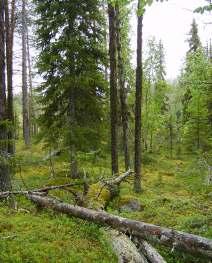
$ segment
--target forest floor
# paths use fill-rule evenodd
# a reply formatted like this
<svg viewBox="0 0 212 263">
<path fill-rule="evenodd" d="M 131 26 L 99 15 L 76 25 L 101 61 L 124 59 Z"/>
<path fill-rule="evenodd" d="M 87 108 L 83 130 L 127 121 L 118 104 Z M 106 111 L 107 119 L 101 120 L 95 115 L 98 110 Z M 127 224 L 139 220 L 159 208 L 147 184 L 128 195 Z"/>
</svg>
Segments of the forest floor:
<svg viewBox="0 0 212 263">
<path fill-rule="evenodd" d="M 212 215 L 211 211 L 212 203 L 212 187 L 205 184 L 206 172 L 200 165 L 195 157 L 189 159 L 185 157 L 181 160 L 169 159 L 162 156 L 151 156 L 144 159 L 144 163 L 142 182 L 143 190 L 142 194 L 134 194 L 132 190 L 132 180 L 121 185 L 120 196 L 113 201 L 107 209 L 111 213 L 171 228 L 212 238 Z M 108 243 L 100 226 L 86 222 L 80 219 L 72 218 L 49 211 L 38 211 L 34 205 L 22 197 L 16 197 L 17 209 L 8 208 L 8 201 L 0 203 L 0 262 L 23 263 L 59 263 L 80 262 L 84 263 L 95 262 L 117 262 L 117 259 Z M 68 163 L 63 155 L 53 158 L 55 176 L 52 176 L 50 162 L 45 160 L 46 152 L 41 149 L 41 145 L 35 145 L 26 150 L 22 143 L 17 144 L 16 173 L 13 179 L 13 189 L 31 189 L 51 185 L 67 183 L 71 180 L 67 175 L 69 167 Z M 84 167 L 90 181 L 94 182 L 110 174 L 109 158 L 101 157 L 97 158 L 82 155 L 80 161 L 80 167 Z M 160 252 L 169 263 L 177 263 L 208 262 L 203 259 L 193 258 L 187 255 L 174 253 L 167 249 L 159 248 Z M 120 211 L 120 206 L 130 200 L 136 200 L 141 203 L 142 211 L 132 212 Z M 73 199 L 69 192 L 62 191 L 55 191 L 51 194 L 73 204 Z"/>
</svg>

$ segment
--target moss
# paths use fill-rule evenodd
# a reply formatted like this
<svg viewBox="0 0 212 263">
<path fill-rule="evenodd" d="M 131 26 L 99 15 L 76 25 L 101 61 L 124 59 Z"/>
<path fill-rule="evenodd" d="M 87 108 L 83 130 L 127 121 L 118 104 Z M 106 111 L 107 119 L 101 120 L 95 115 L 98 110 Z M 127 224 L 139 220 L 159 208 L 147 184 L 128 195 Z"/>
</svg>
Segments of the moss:
<svg viewBox="0 0 212 263">
<path fill-rule="evenodd" d="M 30 262 L 49 262 L 54 263 L 77 262 L 118 262 L 108 244 L 102 235 L 98 226 L 81 220 L 61 215 L 56 215 L 52 210 L 37 212 L 33 204 L 22 197 L 17 197 L 18 208 L 27 209 L 30 213 L 8 209 L 0 203 L 0 237 L 16 236 L 12 239 L 0 240 L 0 262 L 13 263 Z M 204 185 L 205 173 L 199 169 L 195 161 L 186 157 L 186 161 L 176 160 L 169 160 L 160 155 L 152 161 L 143 166 L 142 183 L 142 194 L 133 193 L 133 181 L 121 183 L 120 198 L 115 198 L 108 209 L 111 213 L 120 215 L 117 208 L 120 204 L 124 204 L 131 200 L 138 200 L 144 207 L 144 211 L 134 212 L 121 212 L 122 216 L 176 229 L 200 235 L 211 238 L 212 234 L 211 221 L 211 196 L 212 186 Z M 49 163 L 42 160 L 46 154 L 42 149 L 42 145 L 33 145 L 31 149 L 27 149 L 19 142 L 17 147 L 22 165 L 22 176 L 28 188 L 39 187 L 45 185 L 61 184 L 71 182 L 71 178 L 65 177 L 69 166 L 68 159 L 61 156 L 54 159 L 54 164 L 56 175 L 53 179 L 50 176 Z M 109 164 L 110 160 L 107 156 L 103 159 L 99 159 L 95 164 L 85 160 L 80 161 L 80 167 L 84 168 L 91 182 L 97 182 L 101 176 L 105 178 L 110 174 Z M 89 206 L 98 209 L 104 207 L 111 198 L 108 188 L 102 188 L 102 184 L 94 184 L 89 189 L 88 198 Z M 208 262 L 179 253 L 171 253 L 169 249 L 165 249 L 159 246 L 160 251 L 168 263 Z M 55 191 L 50 193 L 72 204 L 72 195 L 64 191 Z M 13 181 L 15 189 L 25 189 L 18 169 Z M 75 191 L 82 191 L 79 186 Z"/>
<path fill-rule="evenodd" d="M 72 219 L 64 215 L 57 215 L 53 213 L 45 212 L 37 214 L 25 214 L 15 213 L 8 216 L 8 208 L 1 208 L 1 220 L 5 220 L 2 222 L 8 224 L 2 224 L 2 227 L 6 226 L 1 236 L 15 236 L 11 239 L 0 239 L 0 262 L 10 263 L 15 262 L 37 262 L 59 262 L 63 263 L 72 262 L 99 262 L 99 258 L 103 262 L 118 262 L 110 247 L 106 242 L 104 237 L 98 226 L 78 219 Z"/>
<path fill-rule="evenodd" d="M 87 195 L 87 199 L 88 207 L 94 208 L 97 209 L 104 209 L 110 200 L 111 196 L 109 189 L 107 187 L 100 183 L 95 183 L 97 184 L 92 184 L 89 188 L 88 194 Z"/>
</svg>

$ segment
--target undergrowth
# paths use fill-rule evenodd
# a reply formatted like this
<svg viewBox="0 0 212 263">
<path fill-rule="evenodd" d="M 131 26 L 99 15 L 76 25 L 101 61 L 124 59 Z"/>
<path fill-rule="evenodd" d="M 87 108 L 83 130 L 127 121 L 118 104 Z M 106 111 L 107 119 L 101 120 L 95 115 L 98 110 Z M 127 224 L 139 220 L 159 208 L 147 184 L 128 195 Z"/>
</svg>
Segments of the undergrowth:
<svg viewBox="0 0 212 263">
<path fill-rule="evenodd" d="M 121 185 L 120 196 L 113 201 L 107 209 L 112 213 L 139 220 L 211 238 L 212 234 L 211 224 L 212 220 L 211 212 L 212 202 L 211 186 L 205 185 L 206 172 L 198 164 L 195 158 L 179 160 L 172 160 L 159 156 L 149 156 L 145 162 L 142 178 L 142 194 L 135 194 L 132 189 L 133 181 L 129 181 Z M 34 205 L 22 197 L 16 197 L 16 209 L 9 208 L 9 203 L 1 202 L 0 207 L 0 262 L 27 262 L 31 263 L 38 262 L 62 263 L 71 262 L 117 262 L 117 259 L 98 226 L 78 219 L 55 213 L 51 211 L 38 211 Z M 26 149 L 20 143 L 17 148 L 16 174 L 13 179 L 13 186 L 16 190 L 37 188 L 46 185 L 64 184 L 70 182 L 68 161 L 66 156 L 62 154 L 53 158 L 53 168 L 45 157 L 48 153 L 43 151 L 42 145 L 34 146 L 30 149 Z M 110 175 L 109 158 L 96 158 L 91 160 L 87 158 L 80 158 L 80 167 L 83 167 L 82 174 L 87 177 L 89 182 L 95 182 Z M 164 256 L 168 263 L 190 263 L 207 262 L 207 259 L 201 259 L 189 256 L 182 253 L 172 253 L 170 249 L 159 247 L 160 253 Z M 124 200 L 136 199 L 141 203 L 142 211 L 134 212 L 119 212 L 120 197 Z M 70 203 L 74 203 L 72 196 L 68 191 L 55 191 L 50 194 Z M 82 190 L 76 186 L 75 191 Z"/>
</svg>

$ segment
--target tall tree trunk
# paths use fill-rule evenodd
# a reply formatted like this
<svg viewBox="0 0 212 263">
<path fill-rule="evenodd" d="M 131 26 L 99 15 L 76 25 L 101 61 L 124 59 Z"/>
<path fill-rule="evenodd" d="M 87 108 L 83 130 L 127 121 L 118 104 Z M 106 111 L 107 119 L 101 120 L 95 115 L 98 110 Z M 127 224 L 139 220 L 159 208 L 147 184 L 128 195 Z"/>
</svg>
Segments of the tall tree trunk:
<svg viewBox="0 0 212 263">
<path fill-rule="evenodd" d="M 129 135 L 128 120 L 127 97 L 127 92 L 125 86 L 125 76 L 122 51 L 121 29 L 120 19 L 120 12 L 118 4 L 116 4 L 116 19 L 117 37 L 117 41 L 118 61 L 118 70 L 119 88 L 121 108 L 122 129 L 123 131 L 123 146 L 125 162 L 125 170 L 127 170 L 130 168 L 130 164 L 129 143 L 128 139 Z"/>
<path fill-rule="evenodd" d="M 26 13 L 26 0 L 22 0 L 22 90 L 23 118 L 23 135 L 26 147 L 30 145 L 30 133 L 29 114 L 29 106 L 28 95 L 27 76 L 27 45 L 26 36 L 27 32 Z"/>
<path fill-rule="evenodd" d="M 29 118 L 30 130 L 30 134 L 31 136 L 35 136 L 37 134 L 37 130 L 35 120 L 35 115 L 34 102 L 33 93 L 32 76 L 32 71 L 31 58 L 30 53 L 29 36 L 29 31 L 27 26 L 26 38 L 27 44 L 27 57 L 28 71 L 29 89 Z"/>
<path fill-rule="evenodd" d="M 104 42 L 106 53 L 108 53 L 108 33 L 107 29 L 108 27 L 108 23 L 106 22 L 106 25 L 105 23 L 104 30 Z M 108 8 L 107 1 L 103 1 L 102 4 L 104 14 L 105 22 L 106 20 L 107 22 L 108 15 L 107 13 Z M 108 66 L 108 61 L 106 61 L 104 68 L 104 76 L 106 81 L 109 82 Z"/>
<path fill-rule="evenodd" d="M 15 18 L 15 0 L 12 0 L 11 4 L 11 8 L 9 8 L 8 0 L 5 0 L 5 14 L 6 34 L 6 50 L 7 70 L 7 115 L 8 119 L 10 122 L 11 126 L 8 130 L 8 153 L 13 154 L 14 154 L 15 150 L 14 137 L 14 117 L 13 96 L 13 44 L 14 38 Z"/>
<path fill-rule="evenodd" d="M 149 126 L 149 122 L 148 118 L 149 114 L 149 109 L 148 105 L 149 107 L 148 92 L 149 90 L 151 85 L 150 78 L 149 76 L 148 85 L 146 88 L 145 95 L 145 116 L 146 122 L 145 137 L 144 135 L 145 139 L 144 137 L 145 150 L 148 151 L 148 138 Z"/>
<path fill-rule="evenodd" d="M 150 153 L 154 152 L 153 151 L 153 127 L 150 132 Z"/>
<path fill-rule="evenodd" d="M 5 72 L 5 46 L 6 42 L 5 33 L 5 3 L 4 1 L 0 1 L 0 190 L 2 191 L 9 190 L 11 186 L 10 180 L 9 169 L 7 162 L 7 137 L 6 116 L 6 93 Z"/>
<path fill-rule="evenodd" d="M 78 168 L 76 154 L 76 149 L 74 141 L 74 132 L 73 130 L 76 124 L 75 109 L 75 99 L 74 88 L 72 88 L 70 92 L 69 105 L 69 120 L 71 135 L 70 155 L 70 174 L 71 178 L 75 179 L 78 178 L 79 174 L 78 173 Z"/>
<path fill-rule="evenodd" d="M 141 145 L 141 114 L 142 92 L 142 83 L 143 79 L 142 64 L 142 27 L 143 17 L 142 15 L 138 15 L 137 36 L 137 59 L 136 80 L 136 85 L 135 106 L 135 159 L 134 168 L 135 172 L 134 183 L 134 191 L 138 193 L 141 192 L 141 150 L 142 152 Z M 140 1 L 138 1 L 138 10 L 140 6 Z"/>
<path fill-rule="evenodd" d="M 111 5 L 113 4 L 108 4 L 109 26 L 109 44 L 110 66 L 110 106 L 111 128 L 111 156 L 112 170 L 112 174 L 118 174 L 118 150 L 117 143 L 118 145 L 117 138 L 117 120 L 118 122 L 117 113 L 118 96 L 117 91 L 117 75 L 116 70 L 117 66 L 116 55 L 116 15 L 115 8 Z"/>
<path fill-rule="evenodd" d="M 169 126 L 169 130 L 170 144 L 170 158 L 173 158 L 173 130 L 172 117 L 170 116 Z"/>
<path fill-rule="evenodd" d="M 200 147 L 200 94 L 198 95 L 197 108 L 197 148 L 199 151 Z"/>
</svg>

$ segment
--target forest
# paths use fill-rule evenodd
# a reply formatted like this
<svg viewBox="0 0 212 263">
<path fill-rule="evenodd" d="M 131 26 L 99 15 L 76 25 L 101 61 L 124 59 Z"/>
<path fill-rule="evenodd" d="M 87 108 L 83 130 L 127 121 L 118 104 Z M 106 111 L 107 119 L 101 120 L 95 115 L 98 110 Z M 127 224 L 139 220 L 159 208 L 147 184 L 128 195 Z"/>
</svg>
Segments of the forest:
<svg viewBox="0 0 212 263">
<path fill-rule="evenodd" d="M 185 35 L 181 36 L 187 47 L 177 73 L 171 79 L 169 73 L 177 62 L 166 63 L 168 57 L 164 40 L 153 35 L 146 37 L 148 10 L 157 5 L 155 16 L 162 11 L 166 4 L 177 0 L 5 0 L 0 0 L 0 263 L 99 263 L 212 263 L 212 34 L 203 39 L 199 24 L 206 15 L 209 19 L 204 28 L 212 26 L 212 0 L 203 0 L 196 6 L 189 0 L 191 9 L 187 10 L 192 18 Z M 186 18 L 176 16 L 172 19 L 179 23 Z M 158 24 L 157 17 L 152 17 L 152 24 Z M 180 57 L 180 46 L 173 55 Z M 179 36 L 173 32 L 169 39 Z"/>
</svg>

